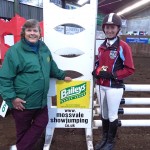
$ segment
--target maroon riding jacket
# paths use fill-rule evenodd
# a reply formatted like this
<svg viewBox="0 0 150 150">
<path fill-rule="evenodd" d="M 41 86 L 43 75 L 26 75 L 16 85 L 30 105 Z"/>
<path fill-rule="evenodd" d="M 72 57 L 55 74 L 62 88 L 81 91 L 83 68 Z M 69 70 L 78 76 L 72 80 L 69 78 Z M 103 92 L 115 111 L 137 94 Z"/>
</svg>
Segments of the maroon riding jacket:
<svg viewBox="0 0 150 150">
<path fill-rule="evenodd" d="M 134 73 L 135 70 L 133 62 L 132 53 L 130 46 L 125 42 L 119 39 L 119 36 L 118 38 L 114 44 L 109 47 L 106 46 L 106 44 L 107 40 L 104 41 L 102 45 L 98 48 L 98 55 L 99 67 L 103 67 L 108 69 L 106 70 L 114 75 L 114 78 L 112 79 L 101 79 L 101 78 L 97 80 L 97 84 L 109 87 L 120 88 L 124 87 L 123 80 L 125 78 Z"/>
</svg>

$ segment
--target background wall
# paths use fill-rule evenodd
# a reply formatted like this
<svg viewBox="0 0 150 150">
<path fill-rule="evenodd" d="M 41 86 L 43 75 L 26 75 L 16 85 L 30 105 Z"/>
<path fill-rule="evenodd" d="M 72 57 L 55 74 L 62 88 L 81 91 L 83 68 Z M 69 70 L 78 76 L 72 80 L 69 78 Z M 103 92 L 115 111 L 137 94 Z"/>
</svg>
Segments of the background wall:
<svg viewBox="0 0 150 150">
<path fill-rule="evenodd" d="M 121 35 L 121 39 L 128 43 L 130 46 L 131 47 L 133 56 L 150 57 L 150 43 L 146 43 L 142 42 L 144 43 L 139 43 L 140 39 L 139 41 L 140 37 L 142 41 L 143 38 L 147 39 L 147 37 L 149 41 L 150 37 L 150 36 L 135 36 L 125 35 Z M 126 38 L 127 39 L 128 38 L 133 38 L 138 40 L 134 40 L 136 41 L 132 43 L 127 42 Z"/>
<path fill-rule="evenodd" d="M 18 8 L 19 10 L 19 15 L 25 18 L 26 19 L 32 19 L 30 18 L 37 19 L 38 21 L 42 21 L 43 19 L 43 10 L 42 8 L 33 6 L 20 3 L 18 7 L 20 8 Z M 8 20 L 15 16 L 14 9 L 14 2 L 9 1 L 5 0 L 0 0 L 0 18 L 8 19 Z"/>
<path fill-rule="evenodd" d="M 129 17 L 130 18 L 123 18 L 122 16 L 122 18 L 127 20 L 126 25 L 126 27 L 123 27 L 122 32 L 124 34 L 126 34 L 127 31 L 147 31 L 148 35 L 150 35 L 150 9 L 146 9 L 142 11 Z"/>
</svg>

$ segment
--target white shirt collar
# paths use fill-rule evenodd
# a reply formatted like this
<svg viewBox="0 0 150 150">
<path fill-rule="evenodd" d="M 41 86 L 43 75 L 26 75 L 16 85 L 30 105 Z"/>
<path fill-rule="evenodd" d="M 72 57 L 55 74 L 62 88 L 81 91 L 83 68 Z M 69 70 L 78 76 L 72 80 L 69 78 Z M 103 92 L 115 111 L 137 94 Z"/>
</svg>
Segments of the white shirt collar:
<svg viewBox="0 0 150 150">
<path fill-rule="evenodd" d="M 107 39 L 106 46 L 108 47 L 114 44 L 117 39 L 117 37 L 112 40 Z"/>
</svg>

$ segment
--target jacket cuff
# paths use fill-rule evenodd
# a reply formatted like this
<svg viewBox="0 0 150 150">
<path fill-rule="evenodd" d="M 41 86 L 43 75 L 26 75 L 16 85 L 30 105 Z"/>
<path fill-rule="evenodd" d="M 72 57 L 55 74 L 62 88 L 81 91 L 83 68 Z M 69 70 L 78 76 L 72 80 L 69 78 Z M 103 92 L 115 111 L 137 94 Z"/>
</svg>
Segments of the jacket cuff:
<svg viewBox="0 0 150 150">
<path fill-rule="evenodd" d="M 113 72 L 112 74 L 115 80 L 118 80 L 116 72 Z"/>
</svg>

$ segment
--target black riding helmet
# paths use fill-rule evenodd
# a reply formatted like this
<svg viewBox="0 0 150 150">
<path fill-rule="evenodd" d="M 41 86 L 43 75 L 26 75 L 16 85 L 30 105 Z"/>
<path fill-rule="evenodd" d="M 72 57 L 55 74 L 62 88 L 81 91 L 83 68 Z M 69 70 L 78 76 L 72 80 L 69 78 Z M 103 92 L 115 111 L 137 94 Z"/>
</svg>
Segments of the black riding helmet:
<svg viewBox="0 0 150 150">
<path fill-rule="evenodd" d="M 114 13 L 109 13 L 111 14 L 106 15 L 103 20 L 102 27 L 103 32 L 105 33 L 104 30 L 105 25 L 117 25 L 119 28 L 120 29 L 122 25 L 121 19 L 118 15 Z"/>
</svg>

